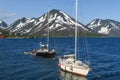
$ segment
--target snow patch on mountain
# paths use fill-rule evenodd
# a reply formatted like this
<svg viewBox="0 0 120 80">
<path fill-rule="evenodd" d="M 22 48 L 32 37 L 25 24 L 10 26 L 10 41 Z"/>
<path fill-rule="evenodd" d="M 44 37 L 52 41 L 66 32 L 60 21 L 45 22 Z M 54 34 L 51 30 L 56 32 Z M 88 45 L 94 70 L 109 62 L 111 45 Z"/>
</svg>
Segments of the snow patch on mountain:
<svg viewBox="0 0 120 80">
<path fill-rule="evenodd" d="M 109 23 L 113 26 L 114 26 L 115 29 L 119 29 L 119 28 L 115 23 L 111 22 Z"/>
<path fill-rule="evenodd" d="M 44 16 L 43 18 L 42 16 L 39 20 L 39 21 L 37 24 L 41 23 L 40 22 L 44 22 L 45 20 Z"/>
<path fill-rule="evenodd" d="M 3 21 L 0 21 L 0 25 L 2 22 Z"/>
<path fill-rule="evenodd" d="M 97 33 L 106 34 L 107 35 L 114 36 L 118 35 L 117 36 L 119 35 L 120 37 L 120 22 L 114 21 L 115 20 L 105 19 L 107 20 L 99 19 L 94 19 L 94 20 L 89 23 L 90 24 L 85 25 L 93 31 Z"/>
<path fill-rule="evenodd" d="M 25 26 L 25 23 L 20 22 L 16 27 L 16 29 L 19 29 Z"/>
<path fill-rule="evenodd" d="M 63 27 L 63 28 L 56 30 L 59 31 L 67 29 L 67 27 Z"/>
<path fill-rule="evenodd" d="M 29 32 L 33 29 L 32 28 L 28 29 L 25 30 L 27 34 Z"/>
<path fill-rule="evenodd" d="M 65 17 L 65 18 L 67 21 L 70 17 L 63 12 L 61 10 L 60 13 L 62 13 Z"/>
<path fill-rule="evenodd" d="M 59 24 L 54 25 L 56 26 L 57 29 L 58 27 L 62 25 Z"/>
<path fill-rule="evenodd" d="M 97 32 L 103 34 L 108 34 L 109 32 L 109 31 L 108 27 L 103 27 Z"/>
</svg>

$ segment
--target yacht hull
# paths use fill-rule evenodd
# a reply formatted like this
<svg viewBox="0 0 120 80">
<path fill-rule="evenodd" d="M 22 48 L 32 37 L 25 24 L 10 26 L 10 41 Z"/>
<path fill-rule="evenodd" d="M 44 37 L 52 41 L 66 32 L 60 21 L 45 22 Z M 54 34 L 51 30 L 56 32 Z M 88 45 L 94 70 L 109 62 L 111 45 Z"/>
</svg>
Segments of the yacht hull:
<svg viewBox="0 0 120 80">
<path fill-rule="evenodd" d="M 50 58 L 54 58 L 56 53 L 57 52 L 36 52 L 36 56 L 40 56 Z"/>
<path fill-rule="evenodd" d="M 87 76 L 87 75 L 90 70 L 89 68 L 84 68 L 74 67 L 66 65 L 64 65 L 60 63 L 57 65 L 61 68 L 60 69 L 66 72 L 72 73 L 80 76 Z"/>
</svg>

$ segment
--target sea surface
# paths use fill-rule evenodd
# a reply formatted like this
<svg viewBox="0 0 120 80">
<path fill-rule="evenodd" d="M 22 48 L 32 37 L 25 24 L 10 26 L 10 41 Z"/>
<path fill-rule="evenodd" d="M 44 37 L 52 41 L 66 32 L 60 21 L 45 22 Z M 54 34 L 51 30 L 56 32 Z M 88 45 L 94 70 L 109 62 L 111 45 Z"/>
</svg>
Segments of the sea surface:
<svg viewBox="0 0 120 80">
<path fill-rule="evenodd" d="M 91 67 L 91 71 L 89 73 L 87 77 L 83 77 L 79 76 L 64 72 L 59 69 L 57 65 L 58 63 L 58 56 L 63 56 L 61 55 L 67 54 L 74 53 L 74 38 L 50 38 L 50 48 L 52 48 L 56 49 L 57 52 L 56 57 L 55 59 L 46 58 L 30 55 L 28 55 L 24 54 L 24 51 L 31 51 L 34 49 L 39 49 L 39 43 L 41 42 L 45 43 L 46 42 L 46 38 L 26 39 L 21 39 L 23 38 L 19 39 L 0 39 L 0 80 L 120 80 L 120 38 L 89 38 L 85 39 L 81 38 L 78 39 L 78 48 L 77 59 L 81 59 L 81 60 L 86 62 L 88 60 Z"/>
</svg>

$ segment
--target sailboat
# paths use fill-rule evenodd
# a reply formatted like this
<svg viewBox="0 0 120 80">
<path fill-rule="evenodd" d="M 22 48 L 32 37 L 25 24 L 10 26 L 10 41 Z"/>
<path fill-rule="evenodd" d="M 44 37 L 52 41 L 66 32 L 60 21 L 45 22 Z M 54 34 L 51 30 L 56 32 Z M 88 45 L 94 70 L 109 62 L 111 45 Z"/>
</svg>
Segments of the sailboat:
<svg viewBox="0 0 120 80">
<path fill-rule="evenodd" d="M 83 76 L 87 76 L 90 70 L 90 69 L 89 65 L 88 65 L 80 60 L 77 60 L 77 9 L 78 1 L 76 0 L 76 17 L 75 30 L 75 54 L 73 54 L 65 55 L 59 58 L 59 62 L 58 65 L 61 70 L 72 73 L 78 75 Z"/>
<path fill-rule="evenodd" d="M 56 53 L 55 49 L 51 49 L 50 51 L 49 46 L 49 27 L 47 30 L 47 42 L 46 40 L 47 44 L 42 44 L 42 42 L 40 42 L 40 48 L 41 49 L 37 50 L 34 49 L 32 52 L 33 55 L 46 57 L 49 58 L 54 58 Z M 47 15 L 48 15 L 48 27 L 49 25 L 49 11 Z"/>
</svg>

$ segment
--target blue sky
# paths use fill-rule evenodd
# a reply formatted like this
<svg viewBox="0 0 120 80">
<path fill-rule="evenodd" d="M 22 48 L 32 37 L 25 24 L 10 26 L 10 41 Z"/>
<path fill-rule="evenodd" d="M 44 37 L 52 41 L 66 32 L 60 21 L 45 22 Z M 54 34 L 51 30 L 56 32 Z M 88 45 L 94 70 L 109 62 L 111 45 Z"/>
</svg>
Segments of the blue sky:
<svg viewBox="0 0 120 80">
<path fill-rule="evenodd" d="M 75 17 L 75 0 L 0 0 L 0 19 L 1 19 L 9 24 L 20 18 L 25 17 L 29 18 L 36 17 L 36 18 L 41 16 L 48 11 L 48 5 L 51 11 L 51 9 L 58 9 L 63 11 L 73 17 Z M 92 20 L 96 18 L 105 19 L 112 19 L 118 21 L 120 21 L 120 0 L 78 0 L 78 20 L 83 23 L 86 24 L 90 22 Z"/>
</svg>

